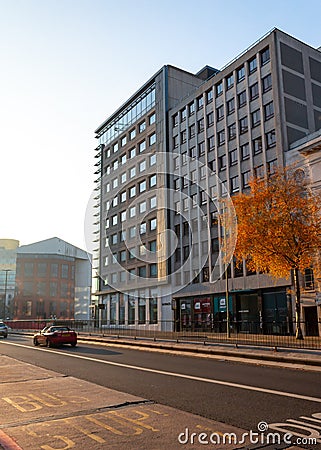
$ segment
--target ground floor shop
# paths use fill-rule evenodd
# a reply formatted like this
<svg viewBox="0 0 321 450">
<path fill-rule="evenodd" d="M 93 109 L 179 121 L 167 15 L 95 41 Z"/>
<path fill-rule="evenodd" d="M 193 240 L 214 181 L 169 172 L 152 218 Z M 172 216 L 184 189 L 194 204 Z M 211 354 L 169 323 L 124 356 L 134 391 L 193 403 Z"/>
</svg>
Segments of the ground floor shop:
<svg viewBox="0 0 321 450">
<path fill-rule="evenodd" d="M 231 330 L 236 332 L 245 333 L 286 334 L 290 334 L 293 332 L 291 299 L 284 288 L 276 290 L 258 290 L 238 291 L 226 293 L 203 296 L 188 296 L 175 299 L 175 331 L 181 331 L 185 330 L 198 331 L 226 332 L 227 314 L 227 309 L 229 312 L 229 319 Z"/>
</svg>

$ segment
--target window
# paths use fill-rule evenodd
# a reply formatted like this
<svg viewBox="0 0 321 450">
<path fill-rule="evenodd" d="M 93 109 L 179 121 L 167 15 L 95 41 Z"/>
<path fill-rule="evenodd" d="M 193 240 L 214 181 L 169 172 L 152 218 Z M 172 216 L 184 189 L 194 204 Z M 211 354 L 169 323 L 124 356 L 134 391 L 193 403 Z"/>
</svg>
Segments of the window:
<svg viewBox="0 0 321 450">
<path fill-rule="evenodd" d="M 120 215 L 121 221 L 122 222 L 126 221 L 126 211 L 122 211 Z"/>
<path fill-rule="evenodd" d="M 110 225 L 110 220 L 111 219 L 107 218 L 105 224 L 105 228 L 108 229 Z"/>
<path fill-rule="evenodd" d="M 190 172 L 190 176 L 192 184 L 195 183 L 196 183 L 197 179 L 197 172 L 196 170 L 193 170 Z"/>
<path fill-rule="evenodd" d="M 117 224 L 118 220 L 117 215 L 114 215 L 112 218 L 112 226 L 118 225 Z"/>
<path fill-rule="evenodd" d="M 239 107 L 241 107 L 245 105 L 246 103 L 246 91 L 242 91 L 239 95 L 238 93 L 238 103 Z"/>
<path fill-rule="evenodd" d="M 258 126 L 259 125 L 261 121 L 260 110 L 257 110 L 252 113 L 251 114 L 252 127 Z"/>
<path fill-rule="evenodd" d="M 112 206 L 115 207 L 118 205 L 118 197 L 116 197 L 118 196 L 114 197 L 112 202 Z"/>
<path fill-rule="evenodd" d="M 274 116 L 274 105 L 272 100 L 271 102 L 270 102 L 264 106 L 264 114 L 265 120 L 266 120 Z"/>
<path fill-rule="evenodd" d="M 201 166 L 200 171 L 200 179 L 205 179 L 206 177 L 207 170 L 207 166 L 203 165 L 205 166 Z"/>
<path fill-rule="evenodd" d="M 182 179 L 178 178 L 174 180 L 174 186 L 175 190 L 180 190 L 181 186 L 181 180 Z"/>
<path fill-rule="evenodd" d="M 241 146 L 241 154 L 242 160 L 248 159 L 250 156 L 250 154 L 249 143 L 247 143 Z"/>
<path fill-rule="evenodd" d="M 142 222 L 140 225 L 140 234 L 146 234 L 147 229 L 146 222 Z"/>
<path fill-rule="evenodd" d="M 173 117 L 173 127 L 179 126 L 178 125 L 178 113 L 176 113 Z"/>
<path fill-rule="evenodd" d="M 150 136 L 149 137 L 149 146 L 151 146 L 156 143 L 156 133 L 154 133 Z"/>
<path fill-rule="evenodd" d="M 157 197 L 155 196 L 153 197 L 151 197 L 150 200 L 150 208 L 152 209 L 156 207 L 157 205 Z"/>
<path fill-rule="evenodd" d="M 132 206 L 132 208 L 131 206 L 129 212 L 130 218 L 131 218 L 135 217 L 136 213 L 136 206 Z"/>
<path fill-rule="evenodd" d="M 115 160 L 113 163 L 113 169 L 114 171 L 118 169 L 118 164 L 119 164 L 118 160 Z"/>
<path fill-rule="evenodd" d="M 231 184 L 231 192 L 233 193 L 239 191 L 239 185 L 238 176 L 234 176 L 236 177 L 232 177 L 230 181 L 231 181 L 230 186 Z"/>
<path fill-rule="evenodd" d="M 214 121 L 214 114 L 213 112 L 209 112 L 211 113 L 207 114 L 207 127 L 209 127 L 209 126 L 213 125 Z"/>
<path fill-rule="evenodd" d="M 187 163 L 187 152 L 185 151 L 186 152 L 182 153 L 181 158 L 182 156 L 182 165 L 186 165 Z"/>
<path fill-rule="evenodd" d="M 217 121 L 219 121 L 223 119 L 224 117 L 224 107 L 223 105 L 221 106 L 216 109 Z"/>
<path fill-rule="evenodd" d="M 261 54 L 261 64 L 262 66 L 266 64 L 270 59 L 270 54 L 268 46 L 267 48 L 262 51 Z"/>
<path fill-rule="evenodd" d="M 249 60 L 248 64 L 249 68 L 249 73 L 254 73 L 252 72 L 256 71 L 257 67 L 257 61 L 256 56 L 254 57 L 250 60 Z"/>
<path fill-rule="evenodd" d="M 139 213 L 141 214 L 145 212 L 146 212 L 147 208 L 146 201 L 142 202 L 139 205 Z"/>
<path fill-rule="evenodd" d="M 133 140 L 136 136 L 136 129 L 134 129 L 130 131 L 129 136 L 130 140 Z"/>
<path fill-rule="evenodd" d="M 189 128 L 189 137 L 191 138 L 195 136 L 195 124 L 192 124 Z"/>
<path fill-rule="evenodd" d="M 151 219 L 150 222 L 150 231 L 156 230 L 157 226 L 157 219 L 155 218 L 153 219 Z"/>
<path fill-rule="evenodd" d="M 142 172 L 146 170 L 146 162 L 145 160 L 141 162 L 140 161 L 139 168 L 139 172 Z"/>
<path fill-rule="evenodd" d="M 123 154 L 121 157 L 121 163 L 122 165 L 126 163 L 127 158 L 126 154 Z"/>
<path fill-rule="evenodd" d="M 180 158 L 178 156 L 174 158 L 173 161 L 174 165 L 174 169 L 178 169 L 179 167 L 179 162 Z"/>
<path fill-rule="evenodd" d="M 217 136 L 218 140 L 218 145 L 223 145 L 225 142 L 225 132 L 223 129 L 222 131 L 218 132 Z"/>
<path fill-rule="evenodd" d="M 157 182 L 157 178 L 156 175 L 154 175 L 150 177 L 149 183 L 150 187 L 152 187 L 156 186 Z"/>
<path fill-rule="evenodd" d="M 213 101 L 213 92 L 214 91 L 210 90 L 206 92 L 206 96 L 207 104 Z"/>
<path fill-rule="evenodd" d="M 107 148 L 105 151 L 105 157 L 106 159 L 110 157 L 110 148 Z"/>
<path fill-rule="evenodd" d="M 234 112 L 235 110 L 235 102 L 234 98 L 233 98 L 228 101 L 227 102 L 227 113 L 228 115 Z"/>
<path fill-rule="evenodd" d="M 270 148 L 275 146 L 276 144 L 276 135 L 275 130 L 273 130 L 267 133 L 266 134 L 266 144 L 267 148 Z"/>
<path fill-rule="evenodd" d="M 138 268 L 138 273 L 139 277 L 147 278 L 146 277 L 146 266 L 142 266 Z"/>
<path fill-rule="evenodd" d="M 106 186 L 105 191 L 106 189 L 106 193 L 110 192 L 110 183 L 107 183 Z"/>
<path fill-rule="evenodd" d="M 134 178 L 136 175 L 136 167 L 132 167 L 130 170 L 130 178 Z"/>
<path fill-rule="evenodd" d="M 253 150 L 254 154 L 257 154 L 262 152 L 262 138 L 260 137 L 253 140 Z"/>
<path fill-rule="evenodd" d="M 132 186 L 129 190 L 129 198 L 133 198 L 136 194 L 136 186 Z"/>
<path fill-rule="evenodd" d="M 233 150 L 229 152 L 229 162 L 230 166 L 237 164 L 238 158 L 238 154 L 237 149 L 233 149 Z"/>
<path fill-rule="evenodd" d="M 251 86 L 250 87 L 250 100 L 254 100 L 255 99 L 259 96 L 259 91 L 258 84 L 257 82 Z"/>
<path fill-rule="evenodd" d="M 230 89 L 234 84 L 234 75 L 232 74 L 226 78 L 226 81 L 227 89 Z"/>
<path fill-rule="evenodd" d="M 134 238 L 136 235 L 136 226 L 133 226 L 129 228 L 129 238 Z"/>
<path fill-rule="evenodd" d="M 226 168 L 226 155 L 223 155 L 219 157 L 219 170 L 222 170 Z"/>
<path fill-rule="evenodd" d="M 156 120 L 156 116 L 155 113 L 150 116 L 149 117 L 149 125 L 150 125 L 154 124 Z"/>
<path fill-rule="evenodd" d="M 197 104 L 198 110 L 202 109 L 203 107 L 203 96 L 199 97 L 197 99 Z"/>
<path fill-rule="evenodd" d="M 271 74 L 268 74 L 267 76 L 262 79 L 263 87 L 263 92 L 266 92 L 272 88 L 272 79 Z"/>
<path fill-rule="evenodd" d="M 119 258 L 121 262 L 125 262 L 126 260 L 126 250 L 124 250 L 120 252 Z"/>
<path fill-rule="evenodd" d="M 126 231 L 124 230 L 120 232 L 120 242 L 124 242 L 126 239 Z"/>
<path fill-rule="evenodd" d="M 237 70 L 237 82 L 239 82 L 245 79 L 245 69 L 243 65 L 242 67 Z"/>
<path fill-rule="evenodd" d="M 150 263 L 149 269 L 150 273 L 150 277 L 152 278 L 157 277 L 157 264 L 155 263 L 151 264 Z"/>
<path fill-rule="evenodd" d="M 156 154 L 154 154 L 150 156 L 150 166 L 152 166 L 156 164 Z"/>
<path fill-rule="evenodd" d="M 122 147 L 126 145 L 127 141 L 127 137 L 125 135 L 121 140 L 121 145 Z"/>
<path fill-rule="evenodd" d="M 155 239 L 153 242 L 152 240 L 149 244 L 149 248 L 150 252 L 151 252 L 155 253 L 157 249 L 157 242 Z"/>
<path fill-rule="evenodd" d="M 179 142 L 178 135 L 177 135 L 173 137 L 173 146 L 174 148 L 178 148 L 179 144 Z"/>
<path fill-rule="evenodd" d="M 185 143 L 187 138 L 187 134 L 186 130 L 183 130 L 181 133 L 181 138 L 180 136 L 181 144 L 184 144 Z"/>
<path fill-rule="evenodd" d="M 228 136 L 229 140 L 231 140 L 235 138 L 236 136 L 236 124 L 234 123 L 229 126 L 228 127 Z"/>
<path fill-rule="evenodd" d="M 198 144 L 199 156 L 203 156 L 205 153 L 205 142 L 203 141 Z"/>
<path fill-rule="evenodd" d="M 242 174 L 242 182 L 243 188 L 245 188 L 249 186 L 250 175 L 250 171 L 247 171 Z"/>
<path fill-rule="evenodd" d="M 118 178 L 115 178 L 112 183 L 113 187 L 113 188 L 117 188 L 118 186 Z"/>
<path fill-rule="evenodd" d="M 265 166 L 261 165 L 254 168 L 255 175 L 258 179 L 262 179 L 264 176 L 264 167 Z"/>
<path fill-rule="evenodd" d="M 139 144 L 139 152 L 142 153 L 146 148 L 146 142 L 145 140 L 143 141 Z"/>
<path fill-rule="evenodd" d="M 144 121 L 140 123 L 139 126 L 139 133 L 143 133 L 141 132 L 145 131 L 146 127 L 146 122 Z"/>
<path fill-rule="evenodd" d="M 126 182 L 127 178 L 127 175 L 125 171 L 121 176 L 121 182 L 122 184 Z"/>
<path fill-rule="evenodd" d="M 181 122 L 185 121 L 186 119 L 186 109 L 182 109 L 184 110 L 181 110 L 180 115 L 181 113 Z"/>
<path fill-rule="evenodd" d="M 145 191 L 146 191 L 146 180 L 143 180 L 143 181 L 139 183 L 139 192 L 141 193 Z"/>
<path fill-rule="evenodd" d="M 188 106 L 189 116 L 193 115 L 195 112 L 195 106 L 194 101 L 192 104 L 191 102 Z"/>
<path fill-rule="evenodd" d="M 208 146 L 211 151 L 215 146 L 215 138 L 214 136 L 210 136 L 208 139 Z"/>
<path fill-rule="evenodd" d="M 278 166 L 277 161 L 278 160 L 273 160 L 269 162 L 268 163 L 268 172 L 270 175 L 274 174 Z"/>
<path fill-rule="evenodd" d="M 216 95 L 217 97 L 221 95 L 223 92 L 223 84 L 221 81 L 219 84 L 215 86 Z"/>
<path fill-rule="evenodd" d="M 115 143 L 113 147 L 113 152 L 116 153 L 118 151 L 119 147 L 118 143 Z"/>
<path fill-rule="evenodd" d="M 200 132 L 204 131 L 204 119 L 202 118 L 203 119 L 198 120 L 198 133 L 200 133 Z"/>
<path fill-rule="evenodd" d="M 117 244 L 118 240 L 118 238 L 117 233 L 113 234 L 111 237 L 111 241 L 113 245 Z"/>
<path fill-rule="evenodd" d="M 245 117 L 244 117 L 239 120 L 239 124 L 240 134 L 242 134 L 248 131 L 248 119 L 246 115 Z"/>
<path fill-rule="evenodd" d="M 126 201 L 126 190 L 124 193 L 123 191 L 120 195 L 120 199 L 122 203 Z"/>
</svg>

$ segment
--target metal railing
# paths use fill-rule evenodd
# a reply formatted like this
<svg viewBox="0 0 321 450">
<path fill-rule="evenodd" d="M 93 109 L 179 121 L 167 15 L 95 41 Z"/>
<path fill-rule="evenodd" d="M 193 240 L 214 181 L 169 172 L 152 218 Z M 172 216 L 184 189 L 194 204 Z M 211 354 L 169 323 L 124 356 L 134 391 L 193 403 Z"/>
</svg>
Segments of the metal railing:
<svg viewBox="0 0 321 450">
<path fill-rule="evenodd" d="M 78 332 L 80 337 L 85 335 L 115 338 L 141 339 L 145 340 L 201 343 L 205 345 L 221 344 L 238 346 L 239 345 L 293 348 L 312 349 L 321 349 L 321 322 L 310 323 L 302 321 L 300 325 L 304 335 L 303 341 L 296 339 L 295 334 L 296 324 L 285 322 L 271 322 L 267 323 L 244 321 L 231 321 L 229 333 L 227 333 L 226 321 L 220 321 L 208 323 L 191 322 L 185 323 L 170 321 L 159 321 L 155 323 L 142 323 L 135 321 L 130 325 L 111 323 L 95 320 L 45 320 L 26 320 L 6 321 L 7 325 L 14 331 L 32 331 L 41 329 L 51 324 L 66 325 Z"/>
</svg>

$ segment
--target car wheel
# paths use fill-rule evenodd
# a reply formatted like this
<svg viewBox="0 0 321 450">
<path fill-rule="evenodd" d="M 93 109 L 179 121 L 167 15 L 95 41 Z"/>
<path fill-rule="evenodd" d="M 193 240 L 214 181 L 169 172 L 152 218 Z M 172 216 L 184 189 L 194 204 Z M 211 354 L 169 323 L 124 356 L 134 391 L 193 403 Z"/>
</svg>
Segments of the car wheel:
<svg viewBox="0 0 321 450">
<path fill-rule="evenodd" d="M 71 343 L 72 348 L 73 347 L 76 347 L 77 343 L 75 342 Z"/>
<path fill-rule="evenodd" d="M 38 340 L 36 339 L 38 338 L 34 338 L 33 342 L 34 346 L 38 346 L 39 344 Z"/>
</svg>

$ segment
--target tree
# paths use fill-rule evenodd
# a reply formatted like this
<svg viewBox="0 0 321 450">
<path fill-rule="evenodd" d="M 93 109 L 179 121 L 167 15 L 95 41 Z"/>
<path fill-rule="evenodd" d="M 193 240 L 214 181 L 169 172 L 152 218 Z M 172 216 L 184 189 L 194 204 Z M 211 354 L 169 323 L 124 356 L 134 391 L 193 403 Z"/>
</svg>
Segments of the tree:
<svg viewBox="0 0 321 450">
<path fill-rule="evenodd" d="M 299 278 L 299 273 L 313 266 L 314 270 L 318 270 L 320 261 L 319 254 L 321 246 L 321 199 L 308 188 L 306 179 L 302 175 L 303 171 L 298 171 L 293 167 L 277 171 L 264 179 L 253 179 L 250 183 L 250 191 L 234 196 L 233 200 L 238 222 L 238 232 L 235 255 L 240 264 L 244 258 L 250 270 L 257 270 L 277 278 L 287 277 L 291 272 L 293 279 L 295 302 L 296 338 L 303 339 L 301 327 L 300 283 Z"/>
</svg>

